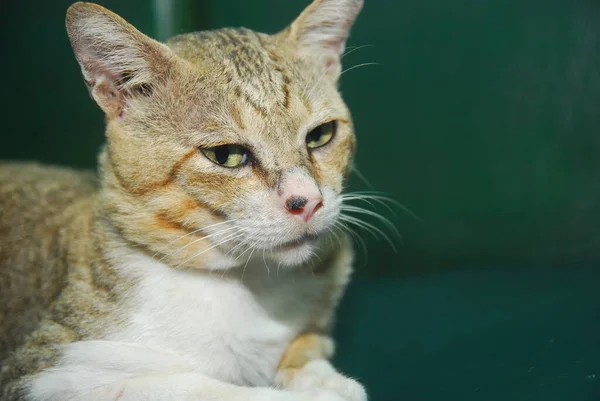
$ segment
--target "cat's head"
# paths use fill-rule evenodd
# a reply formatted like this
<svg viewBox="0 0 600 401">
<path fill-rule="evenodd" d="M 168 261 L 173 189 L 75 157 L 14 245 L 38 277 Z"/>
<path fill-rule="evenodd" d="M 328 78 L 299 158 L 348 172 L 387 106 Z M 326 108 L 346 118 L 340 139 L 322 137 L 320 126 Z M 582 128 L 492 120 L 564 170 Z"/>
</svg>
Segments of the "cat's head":
<svg viewBox="0 0 600 401">
<path fill-rule="evenodd" d="M 101 158 L 103 207 L 116 227 L 127 239 L 161 255 L 170 265 L 222 269 L 244 262 L 251 252 L 279 261 L 284 265 L 296 265 L 309 259 L 334 228 L 339 214 L 340 197 L 355 148 L 355 140 L 350 114 L 337 89 L 341 68 L 340 60 L 350 28 L 362 6 L 362 0 L 314 0 L 287 29 L 275 35 L 267 35 L 244 29 L 226 29 L 180 35 L 163 44 L 148 38 L 118 16 L 95 4 L 77 2 L 67 13 L 67 28 L 72 45 L 92 97 L 105 113 L 107 124 L 107 147 Z"/>
</svg>

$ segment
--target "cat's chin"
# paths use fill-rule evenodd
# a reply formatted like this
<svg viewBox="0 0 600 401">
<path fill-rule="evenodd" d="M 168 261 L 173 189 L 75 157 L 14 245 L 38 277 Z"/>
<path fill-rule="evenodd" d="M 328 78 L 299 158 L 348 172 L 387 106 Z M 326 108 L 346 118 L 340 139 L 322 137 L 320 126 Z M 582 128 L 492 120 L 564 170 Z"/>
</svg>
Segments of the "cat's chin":
<svg viewBox="0 0 600 401">
<path fill-rule="evenodd" d="M 314 257 L 316 248 L 314 239 L 310 239 L 302 241 L 289 243 L 271 250 L 271 258 L 282 265 L 280 266 L 292 267 L 300 265 L 308 261 L 313 257 Z"/>
</svg>

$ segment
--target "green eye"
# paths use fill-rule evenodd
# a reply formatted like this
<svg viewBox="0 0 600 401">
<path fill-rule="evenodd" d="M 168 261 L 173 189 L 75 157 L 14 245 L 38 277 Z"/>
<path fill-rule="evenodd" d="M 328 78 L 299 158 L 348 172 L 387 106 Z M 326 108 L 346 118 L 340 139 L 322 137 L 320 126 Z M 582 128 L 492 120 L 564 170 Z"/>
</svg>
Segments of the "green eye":
<svg viewBox="0 0 600 401">
<path fill-rule="evenodd" d="M 237 145 L 222 145 L 208 148 L 201 148 L 201 150 L 206 157 L 213 162 L 224 167 L 234 168 L 235 167 L 240 167 L 248 161 L 248 152 L 244 147 Z"/>
<path fill-rule="evenodd" d="M 335 121 L 331 121 L 321 125 L 317 127 L 307 134 L 306 139 L 306 144 L 309 149 L 313 149 L 321 147 L 325 145 L 330 142 L 334 135 L 336 130 L 336 126 L 337 126 Z"/>
</svg>

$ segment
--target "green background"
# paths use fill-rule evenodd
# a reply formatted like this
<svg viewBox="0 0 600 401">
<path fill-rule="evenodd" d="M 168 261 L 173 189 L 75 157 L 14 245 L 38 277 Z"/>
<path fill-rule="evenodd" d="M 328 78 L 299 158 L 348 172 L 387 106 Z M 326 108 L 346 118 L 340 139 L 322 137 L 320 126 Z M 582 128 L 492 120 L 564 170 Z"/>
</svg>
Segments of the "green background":
<svg viewBox="0 0 600 401">
<path fill-rule="evenodd" d="M 344 58 L 345 68 L 368 62 L 380 63 L 351 70 L 342 76 L 342 89 L 354 116 L 359 143 L 356 165 L 369 182 L 370 187 L 354 176 L 350 190 L 372 189 L 388 193 L 423 219 L 423 224 L 400 211 L 396 217 L 379 208 L 400 229 L 404 240 L 397 253 L 383 242 L 361 232 L 368 244 L 368 259 L 360 253 L 356 278 L 342 307 L 336 336 L 340 342 L 337 363 L 341 369 L 365 382 L 373 400 L 600 400 L 600 131 L 600 3 L 596 0 L 367 0 L 350 39 L 349 46 L 367 45 Z M 103 137 L 103 116 L 88 96 L 64 31 L 63 20 L 69 1 L 20 0 L 1 4 L 0 27 L 2 93 L 0 159 L 27 159 L 78 167 L 92 168 Z M 194 29 L 242 26 L 265 32 L 278 32 L 309 2 L 297 0 L 254 0 L 188 1 L 109 0 L 98 2 L 118 13 L 144 32 L 159 39 Z"/>
</svg>

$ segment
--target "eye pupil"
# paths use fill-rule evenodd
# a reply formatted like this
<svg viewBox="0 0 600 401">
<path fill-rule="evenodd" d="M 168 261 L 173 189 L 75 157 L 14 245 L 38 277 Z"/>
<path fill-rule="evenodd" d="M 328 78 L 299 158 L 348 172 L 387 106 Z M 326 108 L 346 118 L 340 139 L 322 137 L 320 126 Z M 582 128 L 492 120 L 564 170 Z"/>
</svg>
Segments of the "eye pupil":
<svg viewBox="0 0 600 401">
<path fill-rule="evenodd" d="M 319 126 L 309 133 L 309 134 L 306 138 L 306 142 L 308 143 L 315 142 L 319 142 L 323 134 L 323 130 L 322 126 Z"/>
<path fill-rule="evenodd" d="M 227 146 L 220 146 L 215 148 L 215 157 L 218 163 L 220 164 L 224 164 L 226 163 L 228 159 L 230 154 L 229 147 Z"/>
</svg>

